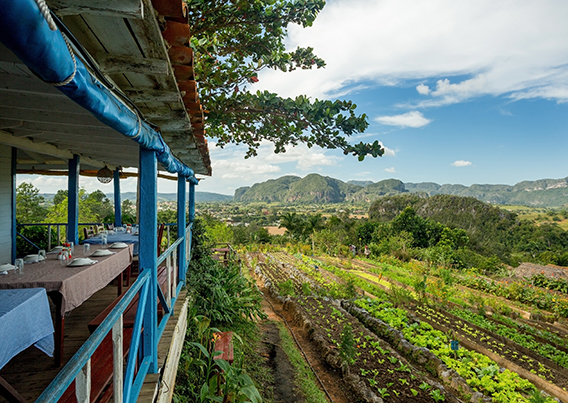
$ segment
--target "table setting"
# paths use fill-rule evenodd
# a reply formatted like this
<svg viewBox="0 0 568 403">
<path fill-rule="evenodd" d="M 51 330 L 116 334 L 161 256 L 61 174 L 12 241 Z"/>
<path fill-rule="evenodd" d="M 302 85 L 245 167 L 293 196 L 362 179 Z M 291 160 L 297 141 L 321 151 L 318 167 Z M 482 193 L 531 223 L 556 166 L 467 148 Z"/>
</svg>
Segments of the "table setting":
<svg viewBox="0 0 568 403">
<path fill-rule="evenodd" d="M 123 272 L 131 265 L 133 245 L 128 245 L 122 249 L 114 249 L 108 252 L 96 252 L 100 250 L 110 250 L 100 245 L 89 245 L 89 247 L 75 248 L 75 253 L 84 256 L 76 256 L 70 246 L 65 246 L 61 249 L 56 247 L 45 254 L 45 258 L 34 263 L 23 263 L 25 259 L 17 259 L 22 266 L 21 270 L 15 269 L 6 265 L 4 270 L 8 273 L 0 276 L 0 289 L 44 288 L 56 306 L 56 362 L 60 363 L 62 354 L 64 321 L 65 314 L 82 304 L 86 300 L 97 291 L 103 288 L 116 278 L 122 279 Z M 72 259 L 63 252 L 71 252 Z M 97 253 L 95 260 L 93 254 Z"/>
</svg>

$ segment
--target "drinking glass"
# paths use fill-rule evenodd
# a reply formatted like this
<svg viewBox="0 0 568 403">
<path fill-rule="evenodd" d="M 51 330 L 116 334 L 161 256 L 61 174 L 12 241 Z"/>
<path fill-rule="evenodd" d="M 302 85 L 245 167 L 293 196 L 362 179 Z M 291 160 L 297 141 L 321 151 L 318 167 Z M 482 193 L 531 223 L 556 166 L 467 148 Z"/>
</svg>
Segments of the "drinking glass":
<svg viewBox="0 0 568 403">
<path fill-rule="evenodd" d="M 74 253 L 74 242 L 70 242 L 70 250 L 72 256 Z"/>
<path fill-rule="evenodd" d="M 86 243 L 84 244 L 83 245 L 83 254 L 84 256 L 88 256 L 90 253 L 90 244 Z"/>
<path fill-rule="evenodd" d="M 101 242 L 103 247 L 106 247 L 108 243 L 107 238 L 106 234 L 105 236 L 104 234 L 102 237 L 102 242 Z"/>
<path fill-rule="evenodd" d="M 67 250 L 64 250 L 61 252 L 60 263 L 62 266 L 66 266 L 68 262 L 69 258 L 69 255 Z"/>
<path fill-rule="evenodd" d="M 39 250 L 38 253 L 38 261 L 44 261 L 46 258 L 46 251 L 44 250 Z"/>
<path fill-rule="evenodd" d="M 19 274 L 23 274 L 24 272 L 24 260 L 20 258 L 16 259 L 15 260 L 16 272 Z"/>
</svg>

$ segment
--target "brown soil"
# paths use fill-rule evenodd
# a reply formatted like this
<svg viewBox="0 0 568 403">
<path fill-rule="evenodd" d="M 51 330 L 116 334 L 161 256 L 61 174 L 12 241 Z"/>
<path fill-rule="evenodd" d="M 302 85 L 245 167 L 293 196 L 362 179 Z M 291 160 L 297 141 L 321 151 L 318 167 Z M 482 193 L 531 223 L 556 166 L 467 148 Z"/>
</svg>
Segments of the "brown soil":
<svg viewBox="0 0 568 403">
<path fill-rule="evenodd" d="M 273 397 L 275 403 L 283 402 L 299 403 L 304 402 L 304 398 L 298 393 L 294 384 L 294 370 L 287 356 L 280 346 L 281 341 L 278 328 L 274 321 L 265 321 L 261 326 L 263 334 L 263 338 L 261 346 L 261 355 L 266 358 L 266 363 L 270 368 L 274 378 L 274 384 L 272 385 Z"/>
<path fill-rule="evenodd" d="M 521 265 L 513 269 L 513 277 L 516 279 L 527 277 L 531 277 L 539 274 L 543 274 L 547 277 L 554 279 L 562 278 L 564 279 L 568 279 L 568 272 L 567 268 L 559 266 L 551 265 L 546 265 L 546 266 L 529 263 L 522 263 Z"/>
<path fill-rule="evenodd" d="M 332 369 L 321 359 L 321 355 L 312 346 L 308 336 L 302 327 L 298 327 L 293 323 L 293 319 L 288 312 L 283 310 L 281 304 L 269 296 L 268 290 L 260 288 L 268 302 L 263 299 L 263 309 L 268 316 L 268 321 L 263 325 L 268 331 L 265 337 L 270 342 L 273 332 L 270 328 L 270 321 L 280 322 L 285 324 L 284 320 L 280 315 L 284 316 L 291 328 L 294 335 L 300 344 L 312 367 L 316 372 L 334 403 L 350 403 L 354 401 L 347 392 L 348 388 L 342 378 L 340 373 Z M 295 374 L 293 368 L 289 367 L 288 370 L 284 370 L 284 365 L 282 368 L 274 371 L 274 375 L 275 385 L 283 384 L 293 385 Z M 277 387 L 275 387 L 274 397 L 276 402 L 300 402 L 304 400 L 277 400 Z M 272 325 L 277 336 L 279 332 L 273 322 Z M 278 343 L 280 339 L 278 335 Z"/>
</svg>

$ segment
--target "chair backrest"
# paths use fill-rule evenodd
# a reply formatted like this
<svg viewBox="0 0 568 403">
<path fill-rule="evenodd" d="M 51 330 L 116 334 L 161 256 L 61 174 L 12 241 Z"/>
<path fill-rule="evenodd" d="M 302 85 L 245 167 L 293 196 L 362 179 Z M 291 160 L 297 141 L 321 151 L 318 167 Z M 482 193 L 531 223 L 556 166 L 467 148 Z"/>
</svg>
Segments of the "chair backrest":
<svg viewBox="0 0 568 403">
<path fill-rule="evenodd" d="M 105 230 L 103 225 L 97 225 L 96 228 L 96 233 L 100 233 L 105 231 L 103 230 Z"/>
<path fill-rule="evenodd" d="M 114 228 L 114 224 L 107 224 L 107 229 L 109 230 L 113 230 Z"/>
<path fill-rule="evenodd" d="M 164 223 L 158 225 L 157 234 L 157 246 L 158 256 L 160 256 L 162 252 L 161 244 L 162 242 L 165 225 Z"/>
<path fill-rule="evenodd" d="M 91 226 L 90 228 L 84 227 L 83 230 L 84 234 L 84 238 L 87 239 L 93 236 L 94 234 L 94 232 Z"/>
</svg>

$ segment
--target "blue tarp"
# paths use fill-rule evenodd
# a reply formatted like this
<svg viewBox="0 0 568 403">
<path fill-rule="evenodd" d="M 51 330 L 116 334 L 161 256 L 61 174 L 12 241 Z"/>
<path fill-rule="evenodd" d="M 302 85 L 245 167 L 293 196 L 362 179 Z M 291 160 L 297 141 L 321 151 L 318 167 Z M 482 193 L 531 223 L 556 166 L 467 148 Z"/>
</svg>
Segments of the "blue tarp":
<svg viewBox="0 0 568 403">
<path fill-rule="evenodd" d="M 197 184 L 193 170 L 175 158 L 159 132 L 140 119 L 136 113 L 93 76 L 79 59 L 75 58 L 75 62 L 60 31 L 51 31 L 34 0 L 0 0 L 0 41 L 37 75 L 44 81 L 51 83 L 60 83 L 75 75 L 67 85 L 56 87 L 64 94 L 89 111 L 100 121 L 148 149 L 156 151 L 158 160 L 167 171 L 189 178 L 193 183 Z"/>
</svg>

